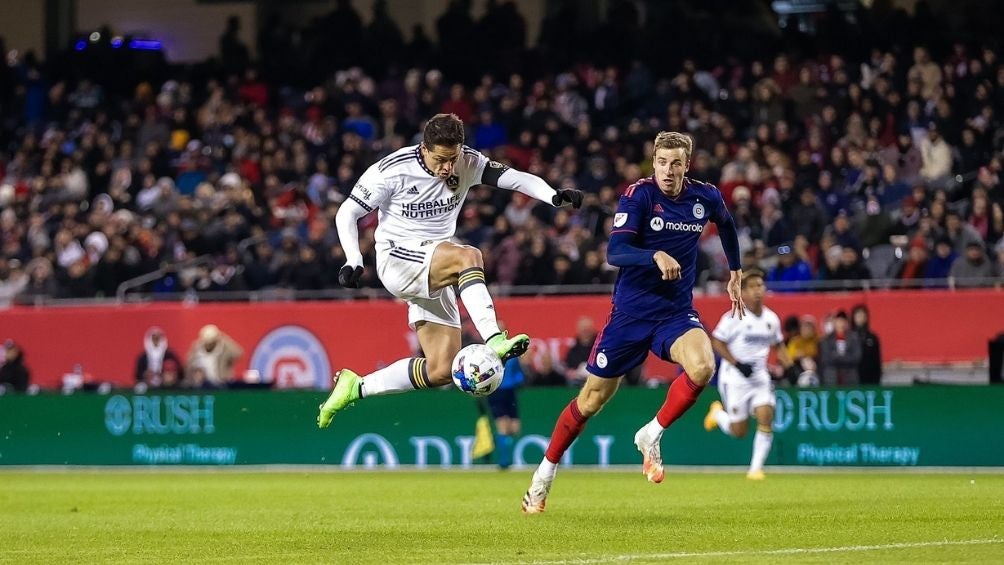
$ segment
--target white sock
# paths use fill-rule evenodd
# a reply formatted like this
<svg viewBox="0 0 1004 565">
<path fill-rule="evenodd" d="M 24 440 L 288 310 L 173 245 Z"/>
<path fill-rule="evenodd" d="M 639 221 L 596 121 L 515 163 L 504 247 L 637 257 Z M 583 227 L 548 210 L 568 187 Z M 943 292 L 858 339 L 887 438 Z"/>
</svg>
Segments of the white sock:
<svg viewBox="0 0 1004 565">
<path fill-rule="evenodd" d="M 426 368 L 426 358 L 404 358 L 361 378 L 361 396 L 365 397 L 403 392 L 423 388 L 428 388 L 429 384 Z"/>
<path fill-rule="evenodd" d="M 644 432 L 650 439 L 657 440 L 661 439 L 662 434 L 666 430 L 661 425 L 658 420 L 658 418 L 654 418 L 644 426 Z"/>
<path fill-rule="evenodd" d="M 763 432 L 758 429 L 754 436 L 753 449 L 753 454 L 750 467 L 750 472 L 762 470 L 765 461 L 771 449 L 773 436 L 773 432 Z"/>
<path fill-rule="evenodd" d="M 545 456 L 534 474 L 541 478 L 548 481 L 552 481 L 556 474 L 559 464 L 550 462 Z"/>
<path fill-rule="evenodd" d="M 727 413 L 724 410 L 720 409 L 715 412 L 714 417 L 718 425 L 722 432 L 731 437 L 734 437 L 731 427 L 732 423 Z"/>
<path fill-rule="evenodd" d="M 493 302 L 486 285 L 484 270 L 479 267 L 472 267 L 460 272 L 458 286 L 460 293 L 460 297 L 479 333 L 484 341 L 500 331 Z"/>
</svg>

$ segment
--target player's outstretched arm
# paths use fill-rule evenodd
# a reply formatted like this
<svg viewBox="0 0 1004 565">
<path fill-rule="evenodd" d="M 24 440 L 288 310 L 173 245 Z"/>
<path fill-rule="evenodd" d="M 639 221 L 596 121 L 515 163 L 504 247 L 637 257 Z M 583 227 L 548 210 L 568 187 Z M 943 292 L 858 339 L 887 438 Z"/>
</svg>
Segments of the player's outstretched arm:
<svg viewBox="0 0 1004 565">
<path fill-rule="evenodd" d="M 712 219 L 717 225 L 720 239 L 728 261 L 730 272 L 730 278 L 727 288 L 731 301 L 731 311 L 733 316 L 742 319 L 746 312 L 746 308 L 741 295 L 741 284 L 742 274 L 737 231 L 732 217 L 719 194 L 718 209 Z"/>
<path fill-rule="evenodd" d="M 517 170 L 495 161 L 490 161 L 486 166 L 482 175 L 482 183 L 504 189 L 517 191 L 538 200 L 550 203 L 557 208 L 568 204 L 577 209 L 581 207 L 583 199 L 583 192 L 573 189 L 554 189 L 546 181 L 535 175 Z"/>
<path fill-rule="evenodd" d="M 347 199 L 340 207 L 336 215 L 335 221 L 337 233 L 346 258 L 346 263 L 339 271 L 338 279 L 341 286 L 349 288 L 358 288 L 360 279 L 363 272 L 363 258 L 359 247 L 358 220 L 368 213 L 362 206 L 352 199 Z"/>
</svg>

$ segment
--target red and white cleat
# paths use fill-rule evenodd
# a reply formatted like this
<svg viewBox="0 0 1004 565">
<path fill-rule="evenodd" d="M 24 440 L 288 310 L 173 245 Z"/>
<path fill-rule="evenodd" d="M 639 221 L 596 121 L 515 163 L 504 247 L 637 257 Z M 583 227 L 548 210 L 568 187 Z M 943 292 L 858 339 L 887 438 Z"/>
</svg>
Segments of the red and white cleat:
<svg viewBox="0 0 1004 565">
<path fill-rule="evenodd" d="M 535 472 L 532 479 L 531 485 L 524 495 L 522 502 L 522 513 L 529 514 L 541 513 L 545 511 L 546 499 L 550 489 L 553 478 L 549 480 L 542 478 Z"/>
<path fill-rule="evenodd" d="M 656 483 L 661 483 L 664 478 L 664 471 L 661 453 L 660 438 L 654 439 L 649 437 L 644 426 L 636 432 L 634 440 L 637 448 L 643 455 L 643 473 L 649 482 Z"/>
</svg>

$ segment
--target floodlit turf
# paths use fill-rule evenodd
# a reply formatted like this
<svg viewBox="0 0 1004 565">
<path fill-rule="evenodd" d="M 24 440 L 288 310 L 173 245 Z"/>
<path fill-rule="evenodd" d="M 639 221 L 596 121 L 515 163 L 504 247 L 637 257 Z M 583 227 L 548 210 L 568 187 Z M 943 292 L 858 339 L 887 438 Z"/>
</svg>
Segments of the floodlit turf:
<svg viewBox="0 0 1004 565">
<path fill-rule="evenodd" d="M 550 496 L 547 514 L 531 516 L 520 515 L 519 503 L 530 472 L 247 473 L 229 472 L 161 473 L 157 472 L 0 472 L 0 562 L 71 563 L 117 562 L 348 563 L 470 563 L 543 561 L 552 563 L 749 562 L 1004 562 L 1004 476 L 984 474 L 921 475 L 867 474 L 772 474 L 765 483 L 749 483 L 742 475 L 668 473 L 664 484 L 648 485 L 640 473 L 561 472 Z"/>
</svg>

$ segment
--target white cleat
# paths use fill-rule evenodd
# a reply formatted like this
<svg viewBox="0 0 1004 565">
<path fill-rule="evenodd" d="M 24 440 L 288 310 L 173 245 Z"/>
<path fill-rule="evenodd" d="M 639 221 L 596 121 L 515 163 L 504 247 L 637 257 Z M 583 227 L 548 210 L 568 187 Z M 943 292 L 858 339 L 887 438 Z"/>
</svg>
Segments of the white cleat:
<svg viewBox="0 0 1004 565">
<path fill-rule="evenodd" d="M 524 495 L 522 501 L 522 512 L 525 514 L 532 514 L 545 512 L 546 499 L 552 484 L 553 478 L 549 479 L 542 479 L 535 471 L 529 488 Z"/>
<path fill-rule="evenodd" d="M 636 432 L 634 440 L 636 446 L 643 456 L 643 473 L 649 482 L 656 483 L 661 483 L 664 478 L 664 471 L 661 454 L 660 438 L 654 440 L 648 437 L 645 426 Z"/>
</svg>

